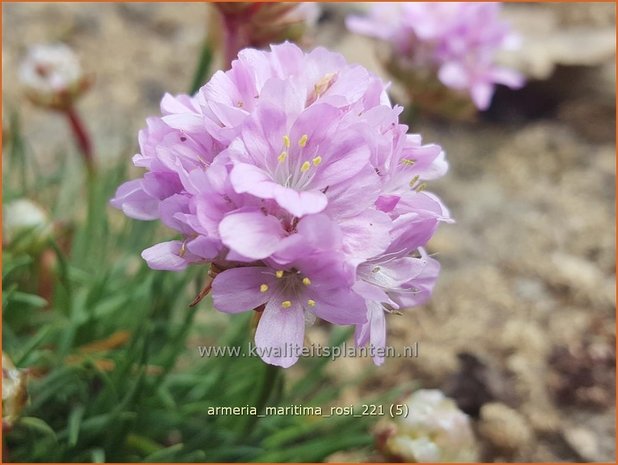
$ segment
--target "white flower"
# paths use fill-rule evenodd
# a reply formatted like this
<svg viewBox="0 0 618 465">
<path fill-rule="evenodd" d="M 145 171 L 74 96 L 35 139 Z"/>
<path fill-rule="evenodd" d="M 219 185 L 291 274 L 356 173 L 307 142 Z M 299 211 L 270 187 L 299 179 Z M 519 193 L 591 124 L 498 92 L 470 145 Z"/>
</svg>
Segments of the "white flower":
<svg viewBox="0 0 618 465">
<path fill-rule="evenodd" d="M 28 252 L 36 252 L 45 241 L 50 237 L 52 230 L 52 225 L 46 212 L 39 206 L 33 202 L 27 199 L 19 199 L 8 203 L 3 206 L 3 245 L 8 245 L 11 249 Z"/>
<path fill-rule="evenodd" d="M 26 388 L 27 380 L 27 372 L 16 368 L 8 356 L 2 353 L 2 366 L 3 370 L 2 383 L 2 400 L 3 424 L 12 425 L 15 420 L 21 411 L 27 400 L 27 392 Z"/>
<path fill-rule="evenodd" d="M 54 44 L 43 44 L 32 46 L 21 64 L 19 76 L 27 94 L 35 103 L 46 106 L 56 106 L 76 97 L 88 86 L 88 80 L 84 73 L 78 58 L 71 48 L 61 43 Z"/>
<path fill-rule="evenodd" d="M 453 400 L 448 398 L 439 390 L 419 390 L 412 394 L 405 402 L 408 412 L 407 416 L 399 418 L 395 423 L 381 426 L 386 435 L 378 430 L 378 435 L 386 436 L 382 445 L 383 451 L 390 456 L 409 462 L 474 462 L 478 460 L 478 454 L 476 440 L 471 428 L 469 417 L 458 408 Z"/>
</svg>

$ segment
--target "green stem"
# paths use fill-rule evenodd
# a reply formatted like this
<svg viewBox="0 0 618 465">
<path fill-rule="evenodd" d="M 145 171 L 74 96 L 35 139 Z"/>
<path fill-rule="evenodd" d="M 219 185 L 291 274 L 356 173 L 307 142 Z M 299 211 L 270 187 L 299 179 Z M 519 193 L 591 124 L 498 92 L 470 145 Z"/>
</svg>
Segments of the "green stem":
<svg viewBox="0 0 618 465">
<path fill-rule="evenodd" d="M 192 95 L 200 89 L 205 82 L 209 71 L 212 60 L 212 46 L 211 48 L 210 40 L 206 39 L 203 43 L 197 67 L 193 77 L 190 89 L 190 94 Z"/>
<path fill-rule="evenodd" d="M 262 414 L 265 406 L 266 406 L 274 388 L 277 384 L 278 379 L 282 376 L 282 373 L 280 367 L 269 364 L 265 364 L 264 374 L 255 404 L 258 414 Z M 259 417 L 253 415 L 249 415 L 241 433 L 243 437 L 250 435 Z"/>
</svg>

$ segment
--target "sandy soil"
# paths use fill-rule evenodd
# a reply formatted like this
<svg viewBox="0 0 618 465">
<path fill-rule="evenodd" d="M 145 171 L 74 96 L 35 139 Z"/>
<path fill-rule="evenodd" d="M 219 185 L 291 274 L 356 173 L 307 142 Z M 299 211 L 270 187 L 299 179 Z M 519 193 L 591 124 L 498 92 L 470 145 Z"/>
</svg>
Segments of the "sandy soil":
<svg viewBox="0 0 618 465">
<path fill-rule="evenodd" d="M 450 208 L 458 223 L 443 226 L 429 247 L 438 256 L 444 268 L 432 302 L 424 308 L 388 319 L 390 344 L 397 346 L 419 341 L 420 355 L 414 359 L 390 359 L 362 385 L 347 390 L 343 402 L 414 379 L 422 387 L 439 387 L 453 397 L 475 420 L 485 459 L 536 461 L 614 461 L 615 451 L 615 91 L 614 58 L 600 52 L 596 59 L 565 57 L 559 42 L 552 52 L 543 40 L 533 41 L 536 53 L 518 58 L 521 67 L 537 78 L 518 94 L 500 90 L 489 113 L 477 122 L 460 124 L 421 119 L 412 129 L 446 148 L 451 165 L 449 175 L 432 186 Z M 88 69 L 96 71 L 96 87 L 79 105 L 94 133 L 101 157 L 129 156 L 134 152 L 134 135 L 147 114 L 155 113 L 163 92 L 185 92 L 191 80 L 196 55 L 206 30 L 207 7 L 200 4 L 3 4 L 3 76 L 5 109 L 20 107 L 31 148 L 42 160 L 70 144 L 63 122 L 22 102 L 16 79 L 16 64 L 26 45 L 39 41 L 64 40 L 76 48 Z M 530 32 L 529 39 L 566 28 L 580 35 L 600 47 L 607 44 L 589 31 L 614 30 L 614 5 L 517 6 L 510 11 L 515 19 L 539 13 L 553 25 Z M 328 6 L 314 41 L 343 51 L 351 59 L 379 71 L 371 42 L 342 35 L 342 6 Z M 368 369 L 368 360 L 341 359 L 330 366 L 333 383 Z M 314 328 L 310 337 L 321 340 L 323 328 Z M 380 459 L 350 455 L 335 459 Z"/>
</svg>

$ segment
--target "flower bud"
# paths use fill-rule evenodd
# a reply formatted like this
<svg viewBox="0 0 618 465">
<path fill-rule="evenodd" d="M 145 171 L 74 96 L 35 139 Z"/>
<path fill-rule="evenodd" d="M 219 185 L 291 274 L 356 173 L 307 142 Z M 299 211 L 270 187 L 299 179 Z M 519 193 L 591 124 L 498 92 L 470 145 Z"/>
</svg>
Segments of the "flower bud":
<svg viewBox="0 0 618 465">
<path fill-rule="evenodd" d="M 59 43 L 55 44 L 37 45 L 30 48 L 21 65 L 20 72 L 20 79 L 27 97 L 36 105 L 57 110 L 62 110 L 68 107 L 88 89 L 91 83 L 91 77 L 84 73 L 78 58 L 70 47 L 64 44 Z"/>
<path fill-rule="evenodd" d="M 404 403 L 408 414 L 393 421 L 385 421 L 377 425 L 376 432 L 378 446 L 382 452 L 390 458 L 405 462 L 474 462 L 478 460 L 478 452 L 476 440 L 470 425 L 469 417 L 458 408 L 453 400 L 446 398 L 440 390 L 419 390 L 412 394 Z"/>
<path fill-rule="evenodd" d="M 295 42 L 301 42 L 309 28 L 316 24 L 320 11 L 319 6 L 315 3 L 257 3 L 241 2 L 239 3 L 214 3 L 221 16 L 225 39 L 226 56 L 228 60 L 235 57 L 240 50 L 246 47 L 263 48 L 273 43 L 278 43 L 288 40 Z"/>
<path fill-rule="evenodd" d="M 46 212 L 39 206 L 33 202 L 27 199 L 19 199 L 8 203 L 3 206 L 3 248 L 7 248 L 15 253 L 23 252 L 33 254 L 37 254 L 51 236 L 53 226 Z"/>
<path fill-rule="evenodd" d="M 8 356 L 3 353 L 2 356 L 2 400 L 3 426 L 11 426 L 16 420 L 27 401 L 28 396 L 27 391 L 27 372 L 16 368 Z"/>
</svg>

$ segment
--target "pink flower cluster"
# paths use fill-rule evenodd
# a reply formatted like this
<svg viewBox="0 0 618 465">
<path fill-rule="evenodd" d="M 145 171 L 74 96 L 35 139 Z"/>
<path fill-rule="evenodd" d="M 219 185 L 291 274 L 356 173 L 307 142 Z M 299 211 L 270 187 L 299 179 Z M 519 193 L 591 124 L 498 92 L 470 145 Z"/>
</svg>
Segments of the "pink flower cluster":
<svg viewBox="0 0 618 465">
<path fill-rule="evenodd" d="M 390 105 L 383 82 L 361 66 L 349 65 L 341 55 L 319 48 L 307 53 L 288 42 L 265 51 L 243 49 L 228 72 L 218 72 L 194 97 L 165 95 L 161 104 L 162 116 L 150 118 L 139 136 L 141 151 L 133 160 L 135 165 L 147 169 L 143 177 L 120 186 L 112 203 L 130 217 L 142 220 L 159 220 L 182 236 L 180 240 L 159 243 L 141 254 L 152 269 L 179 271 L 194 263 L 212 262 L 220 271 L 212 285 L 214 305 L 220 311 L 234 313 L 264 307 L 254 339 L 264 361 L 288 368 L 299 357 L 285 348 L 303 347 L 305 325 L 318 318 L 340 325 L 355 325 L 357 344 L 385 345 L 385 312 L 421 304 L 430 296 L 440 265 L 422 249 L 441 221 L 449 221 L 449 213 L 436 196 L 425 191 L 426 182 L 445 174 L 447 167 L 444 154 L 438 145 L 423 145 L 419 135 L 407 134 L 408 127 L 397 122 L 403 108 Z"/>
<path fill-rule="evenodd" d="M 442 84 L 457 91 L 467 92 L 476 106 L 483 111 L 490 104 L 495 84 L 502 84 L 512 88 L 522 87 L 524 80 L 518 72 L 495 65 L 495 57 L 498 50 L 517 48 L 519 38 L 511 33 L 509 26 L 499 18 L 501 3 L 449 2 L 404 2 L 400 3 L 383 3 L 373 5 L 366 17 L 352 16 L 347 19 L 347 26 L 351 31 L 390 42 L 395 59 L 403 61 L 405 66 L 424 72 L 435 72 Z"/>
</svg>

